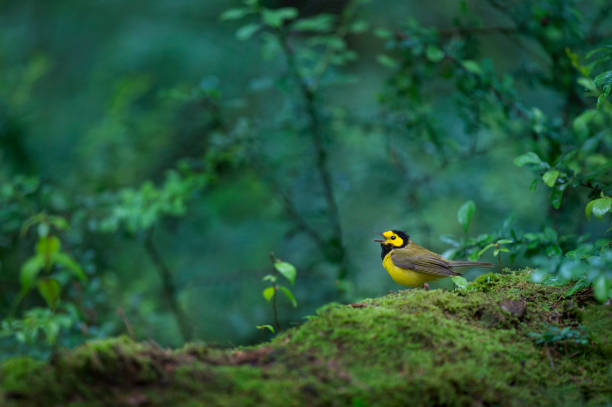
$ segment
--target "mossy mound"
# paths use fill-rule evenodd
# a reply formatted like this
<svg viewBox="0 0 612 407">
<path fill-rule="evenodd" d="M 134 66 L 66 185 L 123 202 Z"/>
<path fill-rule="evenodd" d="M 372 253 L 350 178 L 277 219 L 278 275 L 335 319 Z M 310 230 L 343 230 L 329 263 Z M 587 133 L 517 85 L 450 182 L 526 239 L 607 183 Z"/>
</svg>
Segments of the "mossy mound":
<svg viewBox="0 0 612 407">
<path fill-rule="evenodd" d="M 96 341 L 74 350 L 61 353 L 48 363 L 19 358 L 8 360 L 0 369 L 1 385 L 0 401 L 9 406 L 121 406 L 367 406 L 498 405 L 502 406 L 575 405 L 609 405 L 612 401 L 612 309 L 593 302 L 587 291 L 565 299 L 566 287 L 549 287 L 530 283 L 526 272 L 505 275 L 493 274 L 481 276 L 464 291 L 407 290 L 348 306 L 332 305 L 323 308 L 305 324 L 282 334 L 268 344 L 231 350 L 216 349 L 202 344 L 191 344 L 179 350 L 161 349 L 153 344 L 133 342 L 126 338 Z M 552 327 L 569 327 L 580 335 L 537 344 L 537 334 L 551 331 Z"/>
</svg>

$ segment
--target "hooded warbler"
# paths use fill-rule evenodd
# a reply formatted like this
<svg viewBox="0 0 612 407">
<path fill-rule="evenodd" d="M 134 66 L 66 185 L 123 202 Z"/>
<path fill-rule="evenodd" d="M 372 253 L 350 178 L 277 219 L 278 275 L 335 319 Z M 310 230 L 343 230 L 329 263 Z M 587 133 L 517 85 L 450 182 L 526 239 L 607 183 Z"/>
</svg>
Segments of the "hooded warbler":
<svg viewBox="0 0 612 407">
<path fill-rule="evenodd" d="M 396 230 L 392 230 L 381 233 L 385 240 L 374 240 L 381 245 L 382 265 L 396 283 L 407 286 L 428 288 L 427 282 L 445 277 L 461 275 L 453 270 L 454 268 L 475 266 L 482 267 L 492 267 L 493 263 L 465 261 L 455 261 L 447 259 L 414 243 L 406 233 Z"/>
</svg>

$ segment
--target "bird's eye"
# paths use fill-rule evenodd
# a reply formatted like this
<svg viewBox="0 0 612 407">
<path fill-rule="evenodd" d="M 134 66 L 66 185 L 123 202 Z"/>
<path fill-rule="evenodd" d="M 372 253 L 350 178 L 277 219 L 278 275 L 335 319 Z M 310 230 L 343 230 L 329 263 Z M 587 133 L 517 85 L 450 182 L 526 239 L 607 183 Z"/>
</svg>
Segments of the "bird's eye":
<svg viewBox="0 0 612 407">
<path fill-rule="evenodd" d="M 394 240 L 396 239 L 396 236 L 392 236 L 391 239 Z"/>
</svg>

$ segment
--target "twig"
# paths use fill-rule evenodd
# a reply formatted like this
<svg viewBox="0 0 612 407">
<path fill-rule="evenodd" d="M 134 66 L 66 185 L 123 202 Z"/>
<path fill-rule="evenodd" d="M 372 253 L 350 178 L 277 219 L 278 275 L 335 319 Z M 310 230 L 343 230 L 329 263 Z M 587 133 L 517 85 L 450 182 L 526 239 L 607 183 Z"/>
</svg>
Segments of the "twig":
<svg viewBox="0 0 612 407">
<path fill-rule="evenodd" d="M 312 238 L 312 239 L 324 253 L 328 248 L 327 244 L 318 231 L 311 227 L 299 212 L 296 207 L 289 194 L 283 190 L 279 183 L 270 177 L 263 177 L 267 180 L 274 192 L 281 196 L 286 212 L 294 221 L 299 228 L 305 233 Z"/>
<path fill-rule="evenodd" d="M 146 234 L 144 246 L 151 260 L 158 270 L 162 281 L 163 290 L 171 310 L 174 314 L 180 331 L 184 340 L 187 341 L 192 338 L 192 330 L 187 317 L 177 301 L 177 291 L 172 278 L 172 272 L 166 264 L 158 250 L 154 244 L 153 239 L 153 230 L 149 229 Z"/>
<path fill-rule="evenodd" d="M 329 65 L 336 49 L 333 46 L 329 45 L 326 49 L 324 54 L 314 69 L 314 76 L 316 79 L 312 85 L 313 92 L 317 90 L 320 84 L 323 74 Z M 344 7 L 338 27 L 336 31 L 336 36 L 342 39 L 347 36 L 348 30 L 348 23 L 352 14 L 353 14 L 356 4 L 354 0 Z"/>
<path fill-rule="evenodd" d="M 123 322 L 125 326 L 129 336 L 132 340 L 135 340 L 135 337 L 134 332 L 131 325 L 128 320 L 122 308 L 118 306 L 117 311 L 118 315 L 119 315 Z"/>
<path fill-rule="evenodd" d="M 293 220 L 297 227 L 312 239 L 322 252 L 325 252 L 329 249 L 327 243 L 319 232 L 311 226 L 299 212 L 289 194 L 273 176 L 269 176 L 261 164 L 255 159 L 255 158 L 251 158 L 251 166 L 259 175 L 262 180 L 267 183 L 271 190 L 281 198 L 285 211 L 289 217 Z"/>
<path fill-rule="evenodd" d="M 550 351 L 548 345 L 545 345 L 545 352 L 549 360 L 551 368 L 554 370 L 555 370 L 555 367 L 553 359 L 550 353 Z"/>
</svg>

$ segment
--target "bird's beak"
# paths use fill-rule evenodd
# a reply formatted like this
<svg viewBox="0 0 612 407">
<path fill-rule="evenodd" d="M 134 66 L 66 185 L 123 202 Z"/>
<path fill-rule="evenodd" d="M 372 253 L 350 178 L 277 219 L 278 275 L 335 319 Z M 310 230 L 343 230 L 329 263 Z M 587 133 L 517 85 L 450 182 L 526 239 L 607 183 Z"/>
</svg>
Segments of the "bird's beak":
<svg viewBox="0 0 612 407">
<path fill-rule="evenodd" d="M 386 240 L 374 240 L 374 242 L 381 243 L 382 243 Z M 384 234 L 383 236 L 381 232 L 381 236 L 385 237 L 384 236 Z"/>
</svg>

